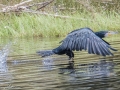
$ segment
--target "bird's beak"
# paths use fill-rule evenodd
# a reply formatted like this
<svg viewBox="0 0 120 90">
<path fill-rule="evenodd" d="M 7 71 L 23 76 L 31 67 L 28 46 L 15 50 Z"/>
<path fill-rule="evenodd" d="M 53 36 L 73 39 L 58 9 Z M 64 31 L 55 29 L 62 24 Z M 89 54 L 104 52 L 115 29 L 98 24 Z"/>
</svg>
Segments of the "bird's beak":
<svg viewBox="0 0 120 90">
<path fill-rule="evenodd" d="M 118 31 L 108 31 L 105 35 L 105 36 L 109 36 L 113 35 L 118 34 Z"/>
</svg>

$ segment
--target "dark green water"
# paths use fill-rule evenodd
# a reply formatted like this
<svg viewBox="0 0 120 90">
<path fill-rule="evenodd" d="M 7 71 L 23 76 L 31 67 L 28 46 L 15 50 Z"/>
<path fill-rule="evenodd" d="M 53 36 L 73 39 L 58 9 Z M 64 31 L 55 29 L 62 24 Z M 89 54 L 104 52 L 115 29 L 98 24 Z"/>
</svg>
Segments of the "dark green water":
<svg viewBox="0 0 120 90">
<path fill-rule="evenodd" d="M 68 57 L 65 55 L 59 56 L 61 55 L 54 55 L 50 57 L 42 58 L 36 54 L 36 51 L 39 50 L 51 49 L 59 45 L 59 43 L 57 43 L 63 39 L 61 38 L 53 39 L 47 39 L 49 38 L 44 39 L 36 38 L 23 39 L 19 39 L 15 38 L 17 39 L 1 39 L 0 44 L 0 48 L 4 47 L 8 42 L 12 42 L 11 49 L 6 63 L 1 63 L 0 66 L 0 90 L 119 90 L 120 88 L 120 41 L 119 39 L 111 40 L 113 39 L 107 40 L 107 41 L 111 43 L 111 45 L 117 49 L 119 50 L 116 52 L 112 52 L 114 53 L 114 57 L 107 57 L 105 58 L 100 56 L 87 54 L 87 52 L 75 52 L 75 54 L 74 63 L 68 61 Z"/>
</svg>

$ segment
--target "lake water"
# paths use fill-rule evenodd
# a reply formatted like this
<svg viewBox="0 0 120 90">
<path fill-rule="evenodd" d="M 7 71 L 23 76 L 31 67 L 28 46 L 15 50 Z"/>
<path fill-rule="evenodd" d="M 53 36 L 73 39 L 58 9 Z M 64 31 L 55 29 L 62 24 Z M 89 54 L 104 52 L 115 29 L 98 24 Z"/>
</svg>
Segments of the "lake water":
<svg viewBox="0 0 120 90">
<path fill-rule="evenodd" d="M 106 40 L 115 48 L 119 50 L 117 52 L 113 52 L 115 56 L 111 57 L 113 56 L 104 57 L 96 55 L 92 55 L 86 54 L 88 53 L 84 51 L 80 52 L 74 52 L 75 54 L 74 62 L 69 62 L 68 57 L 65 55 L 55 55 L 48 57 L 42 58 L 36 54 L 37 49 L 38 50 L 44 50 L 51 49 L 58 46 L 60 41 L 64 38 L 55 38 L 57 39 L 49 38 L 43 38 L 45 39 L 39 38 L 35 38 L 17 39 L 19 38 L 14 39 L 10 39 L 6 38 L 8 39 L 1 39 L 0 44 L 0 49 L 3 49 L 7 44 L 7 50 L 10 50 L 4 52 L 9 52 L 9 56 L 6 55 L 7 61 L 5 62 L 0 63 L 0 90 L 120 90 L 120 40 L 118 39 L 114 39 Z"/>
</svg>

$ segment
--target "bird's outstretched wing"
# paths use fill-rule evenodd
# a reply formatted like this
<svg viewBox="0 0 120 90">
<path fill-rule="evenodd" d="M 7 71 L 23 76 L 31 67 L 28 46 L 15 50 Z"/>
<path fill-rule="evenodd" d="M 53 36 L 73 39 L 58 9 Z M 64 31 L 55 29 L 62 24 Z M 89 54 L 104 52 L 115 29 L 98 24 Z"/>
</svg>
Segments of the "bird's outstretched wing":
<svg viewBox="0 0 120 90">
<path fill-rule="evenodd" d="M 96 35 L 95 34 L 90 28 L 82 28 L 80 29 L 75 30 L 71 32 L 70 32 L 64 40 L 62 40 L 62 45 L 61 43 L 60 47 L 66 49 L 66 50 L 70 49 L 68 50 L 74 50 L 72 51 L 77 50 L 75 51 L 87 50 L 89 54 L 95 54 L 104 56 L 109 55 L 113 55 L 110 51 L 110 49 L 114 51 L 117 51 L 114 49 L 107 43 Z"/>
</svg>

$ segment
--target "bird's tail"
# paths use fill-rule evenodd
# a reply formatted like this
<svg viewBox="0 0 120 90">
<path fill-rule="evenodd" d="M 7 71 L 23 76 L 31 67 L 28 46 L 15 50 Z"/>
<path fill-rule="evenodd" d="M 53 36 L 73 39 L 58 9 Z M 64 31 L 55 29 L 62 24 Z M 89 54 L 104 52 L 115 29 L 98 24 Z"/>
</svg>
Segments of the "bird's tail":
<svg viewBox="0 0 120 90">
<path fill-rule="evenodd" d="M 41 56 L 43 57 L 48 56 L 55 54 L 52 50 L 48 50 L 44 51 L 37 51 L 36 53 Z"/>
</svg>

